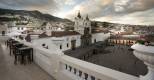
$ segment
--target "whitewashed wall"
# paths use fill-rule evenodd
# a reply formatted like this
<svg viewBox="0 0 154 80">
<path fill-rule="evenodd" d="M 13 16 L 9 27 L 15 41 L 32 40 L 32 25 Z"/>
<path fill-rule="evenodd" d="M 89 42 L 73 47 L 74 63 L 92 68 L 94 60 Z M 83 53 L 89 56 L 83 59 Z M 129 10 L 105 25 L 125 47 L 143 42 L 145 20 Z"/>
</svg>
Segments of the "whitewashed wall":
<svg viewBox="0 0 154 80">
<path fill-rule="evenodd" d="M 92 34 L 92 43 L 96 42 L 93 40 L 97 39 L 96 40 L 97 43 L 99 41 L 103 41 L 110 37 L 110 34 L 108 32 L 107 34 L 101 33 L 94 33 L 96 34 Z"/>
<path fill-rule="evenodd" d="M 43 44 L 41 41 L 46 41 L 44 43 L 48 45 L 50 49 L 50 46 L 51 42 L 55 44 L 55 46 L 61 50 L 62 51 L 64 51 L 70 49 L 71 49 L 71 42 L 72 40 L 76 40 L 76 47 L 82 46 L 81 45 L 81 35 L 73 35 L 71 36 L 57 37 L 43 38 L 45 39 L 34 40 L 35 43 L 37 43 L 37 40 L 39 44 L 41 42 Z M 97 43 L 99 41 L 104 41 L 106 39 L 110 36 L 109 34 L 99 33 L 95 33 L 97 34 L 92 34 L 92 43 L 94 43 L 95 38 Z M 61 45 L 62 49 L 60 49 L 60 45 Z M 68 47 L 67 45 L 68 43 Z"/>
<path fill-rule="evenodd" d="M 46 44 L 48 46 L 48 50 L 53 51 L 59 54 L 62 54 L 61 50 L 58 48 L 57 47 L 54 43 L 53 43 L 51 38 L 43 38 L 41 39 L 33 40 L 32 42 L 35 46 L 43 48 L 42 45 L 42 44 Z"/>
<path fill-rule="evenodd" d="M 34 40 L 39 39 L 39 35 L 30 35 L 32 40 Z"/>
<path fill-rule="evenodd" d="M 11 37 L 5 36 L 0 35 L 0 41 L 5 41 L 9 39 Z"/>
<path fill-rule="evenodd" d="M 0 25 L 0 35 L 2 35 L 2 31 L 5 31 L 5 35 L 7 32 L 7 26 L 3 25 Z"/>
<path fill-rule="evenodd" d="M 60 49 L 60 45 L 62 45 L 62 49 L 60 50 L 64 51 L 70 49 L 71 49 L 71 42 L 72 40 L 76 40 L 76 47 L 79 47 L 81 44 L 81 38 L 80 40 L 81 36 L 79 35 L 74 35 L 72 36 L 58 37 L 53 37 L 51 38 L 54 44 Z M 68 43 L 68 48 L 67 46 Z"/>
<path fill-rule="evenodd" d="M 8 33 L 13 32 L 22 32 L 28 29 L 25 27 L 24 28 L 23 26 L 19 28 L 19 31 L 18 28 L 19 27 L 16 27 L 8 28 Z M 23 29 L 21 28 L 23 27 Z"/>
</svg>

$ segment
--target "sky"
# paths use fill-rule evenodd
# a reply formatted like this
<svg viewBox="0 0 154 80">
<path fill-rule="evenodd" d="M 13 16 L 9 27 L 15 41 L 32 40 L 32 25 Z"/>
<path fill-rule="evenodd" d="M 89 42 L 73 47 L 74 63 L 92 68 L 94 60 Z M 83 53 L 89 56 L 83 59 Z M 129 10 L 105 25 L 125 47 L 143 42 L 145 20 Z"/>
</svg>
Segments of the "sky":
<svg viewBox="0 0 154 80">
<path fill-rule="evenodd" d="M 154 25 L 154 0 L 0 0 L 0 8 L 14 9 L 23 10 L 38 10 L 43 13 L 47 13 L 58 17 L 72 19 L 70 20 L 74 20 L 74 16 L 75 18 L 79 10 L 84 19 L 87 14 L 91 20 L 102 21 L 104 21 L 116 23 L 130 24 L 143 25 Z"/>
</svg>

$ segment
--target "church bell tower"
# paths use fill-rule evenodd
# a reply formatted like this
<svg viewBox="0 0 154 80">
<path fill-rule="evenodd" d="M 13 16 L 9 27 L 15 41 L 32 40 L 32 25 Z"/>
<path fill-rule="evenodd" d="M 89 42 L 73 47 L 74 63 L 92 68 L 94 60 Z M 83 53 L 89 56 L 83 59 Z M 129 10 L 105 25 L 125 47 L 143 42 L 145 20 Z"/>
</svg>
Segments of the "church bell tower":
<svg viewBox="0 0 154 80">
<path fill-rule="evenodd" d="M 81 45 L 82 47 L 89 46 L 92 42 L 91 38 L 92 40 L 91 29 L 91 22 L 88 15 L 87 15 L 84 19 L 81 15 L 79 11 L 76 18 L 75 16 L 75 22 L 74 29 L 75 31 L 80 33 L 81 35 Z"/>
</svg>

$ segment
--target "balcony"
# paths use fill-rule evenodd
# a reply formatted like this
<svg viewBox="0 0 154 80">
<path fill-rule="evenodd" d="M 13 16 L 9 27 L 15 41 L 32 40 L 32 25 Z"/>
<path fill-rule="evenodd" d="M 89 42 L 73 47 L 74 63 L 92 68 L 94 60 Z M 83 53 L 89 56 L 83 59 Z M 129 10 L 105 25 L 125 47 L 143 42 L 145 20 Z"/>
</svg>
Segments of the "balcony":
<svg viewBox="0 0 154 80">
<path fill-rule="evenodd" d="M 34 63 L 32 63 L 28 65 L 14 65 L 14 57 L 12 56 L 10 56 L 9 51 L 9 49 L 5 46 L 4 41 L 0 41 L 0 80 L 55 80 L 54 78 L 44 71 L 44 70 Z"/>
</svg>

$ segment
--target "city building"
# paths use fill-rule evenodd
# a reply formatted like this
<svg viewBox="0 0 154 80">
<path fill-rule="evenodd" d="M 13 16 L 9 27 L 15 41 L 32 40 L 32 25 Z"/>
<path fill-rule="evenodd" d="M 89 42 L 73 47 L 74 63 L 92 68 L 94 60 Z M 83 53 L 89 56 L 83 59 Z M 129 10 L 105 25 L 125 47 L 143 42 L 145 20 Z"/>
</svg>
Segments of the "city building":
<svg viewBox="0 0 154 80">
<path fill-rule="evenodd" d="M 8 31 L 7 25 L 3 23 L 0 23 L 0 35 L 6 35 Z"/>
<path fill-rule="evenodd" d="M 88 46 L 99 41 L 103 41 L 109 37 L 111 35 L 108 33 L 103 32 L 105 31 L 92 31 L 91 21 L 90 20 L 88 16 L 88 14 L 84 20 L 83 18 L 80 13 L 80 11 L 75 18 L 74 30 L 73 31 L 69 31 L 57 30 L 59 29 L 55 30 L 52 30 L 52 27 L 51 30 L 51 38 L 54 43 L 63 51 L 70 49 L 74 49 L 81 46 L 82 47 Z M 49 30 L 48 27 L 47 29 Z"/>
<path fill-rule="evenodd" d="M 75 18 L 74 30 L 68 31 L 64 31 L 64 24 L 45 22 L 40 23 L 30 22 L 25 25 L 16 25 L 16 22 L 11 22 L 9 23 L 7 28 L 2 24 L 0 24 L 1 32 L 3 35 L 6 31 L 7 33 L 12 36 L 6 36 L 8 41 L 9 38 L 13 38 L 11 39 L 18 43 L 14 45 L 18 45 L 20 44 L 25 45 L 21 48 L 14 47 L 13 53 L 20 53 L 23 55 L 17 54 L 16 56 L 12 55 L 8 56 L 11 52 L 12 47 L 2 41 L 1 40 L 0 49 L 2 52 L 2 54 L 0 54 L 1 60 L 0 59 L 2 65 L 0 67 L 3 67 L 0 69 L 4 69 L 1 74 L 2 80 L 4 75 L 5 79 L 14 79 L 19 78 L 16 80 L 21 80 L 23 76 L 25 78 L 22 80 L 29 79 L 32 77 L 36 77 L 31 80 L 40 80 L 47 79 L 43 77 L 48 74 L 42 71 L 42 69 L 47 72 L 50 76 L 50 77 L 52 76 L 53 77 L 48 80 L 105 80 L 154 80 L 154 70 L 153 72 L 154 66 L 154 47 L 150 45 L 148 45 L 136 44 L 131 47 L 133 49 L 130 49 L 130 45 L 126 44 L 131 42 L 136 43 L 136 41 L 127 39 L 128 38 L 121 39 L 116 36 L 115 35 L 116 39 L 112 38 L 110 38 L 111 34 L 110 35 L 109 31 L 99 29 L 99 28 L 95 30 L 92 30 L 91 22 L 88 16 L 88 15 L 84 18 L 81 16 L 80 11 Z M 146 75 L 140 76 L 136 76 L 132 75 L 122 72 L 122 68 L 119 68 L 119 71 L 113 69 L 98 65 L 69 56 L 64 54 L 64 51 L 69 50 L 75 51 L 79 47 L 84 48 L 82 49 L 84 52 L 85 46 L 89 48 L 94 44 L 101 49 L 104 49 L 105 44 L 101 44 L 99 45 L 96 43 L 102 42 L 108 39 L 109 37 L 111 42 L 117 44 L 121 44 L 114 46 L 113 44 L 109 45 L 111 47 L 116 49 L 110 51 L 114 53 L 112 57 L 116 56 L 120 56 L 119 62 L 120 61 L 127 61 L 127 59 L 122 55 L 126 54 L 129 55 L 125 57 L 132 57 L 133 53 L 129 54 L 126 53 L 131 51 L 128 51 L 134 49 L 134 55 L 139 59 L 137 59 L 133 62 L 132 58 L 130 58 L 132 62 L 133 63 L 127 63 L 127 62 L 124 64 L 137 64 L 137 61 L 139 61 L 139 63 L 144 62 L 146 66 L 145 66 L 148 71 Z M 17 55 L 20 59 L 16 61 L 24 60 L 27 61 L 32 57 L 35 64 L 32 64 L 28 66 L 15 66 L 11 64 L 13 64 L 13 60 L 16 60 Z M 115 32 L 117 31 L 120 33 L 127 32 L 133 32 L 132 28 L 128 27 L 127 28 L 123 27 L 126 25 L 121 25 L 122 27 L 115 28 Z M 25 51 L 24 55 L 22 49 L 26 49 L 27 47 L 31 49 L 33 51 L 31 56 L 27 56 L 23 58 L 23 56 L 27 53 L 29 53 Z M 85 55 L 81 55 L 81 58 L 85 59 L 87 57 L 92 56 L 93 53 L 96 53 L 95 50 L 91 50 Z M 26 41 L 25 39 L 28 35 L 28 39 L 32 39 L 33 40 Z M 25 31 L 30 31 L 26 33 L 25 32 L 26 36 L 21 33 Z M 0 35 L 0 40 L 5 37 L 1 36 Z M 129 66 L 126 66 L 125 69 L 128 70 Z M 13 42 L 12 44 L 11 41 L 9 45 L 13 46 Z M 120 55 L 117 55 L 119 54 L 114 52 L 119 51 Z M 72 54 L 80 53 L 80 49 L 79 52 L 73 53 Z M 113 63 L 109 61 L 110 62 L 106 62 L 108 66 L 108 63 Z M 123 64 L 119 64 L 119 66 L 123 66 Z M 109 56 L 105 56 L 104 58 L 107 57 L 111 58 Z M 124 48 L 127 50 L 123 52 Z M 97 57 L 98 55 L 95 58 L 99 58 L 101 57 Z M 138 67 L 134 66 L 132 66 L 136 68 Z M 4 74 L 9 73 L 8 75 Z M 125 44 L 128 46 L 124 46 Z M 115 66 L 117 65 L 113 65 L 111 66 Z M 39 66 L 39 68 L 37 67 L 35 66 Z M 141 74 L 136 73 L 139 75 Z M 26 28 L 24 27 L 27 26 Z M 16 36 L 19 35 L 21 36 Z M 35 35 L 37 36 L 32 36 Z M 37 71 L 39 70 L 40 72 Z M 37 76 L 40 75 L 42 76 Z"/>
</svg>

